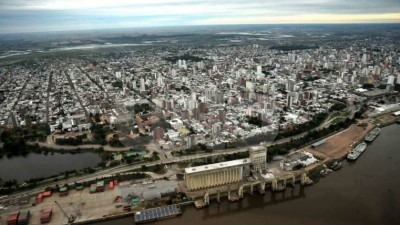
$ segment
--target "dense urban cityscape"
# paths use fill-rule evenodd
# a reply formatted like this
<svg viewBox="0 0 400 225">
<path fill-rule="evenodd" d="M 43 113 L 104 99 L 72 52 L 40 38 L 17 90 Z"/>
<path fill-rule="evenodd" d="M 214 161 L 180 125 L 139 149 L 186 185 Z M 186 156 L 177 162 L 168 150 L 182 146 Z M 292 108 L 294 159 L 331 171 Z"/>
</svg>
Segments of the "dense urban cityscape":
<svg viewBox="0 0 400 225">
<path fill-rule="evenodd" d="M 400 27 L 395 14 L 383 14 L 372 24 L 332 14 L 341 24 L 316 24 L 301 15 L 299 24 L 270 24 L 236 25 L 243 23 L 187 24 L 128 28 L 115 22 L 115 29 L 108 24 L 94 31 L 90 21 L 77 16 L 77 20 L 86 21 L 86 25 L 66 25 L 65 30 L 56 27 L 66 23 L 55 20 L 53 27 L 28 22 L 42 32 L 26 32 L 27 28 L 20 23 L 20 30 L 9 26 L 0 18 L 5 27 L 0 29 L 0 224 L 17 225 L 34 224 L 94 224 L 98 225 L 155 223 L 166 224 L 261 224 L 267 221 L 276 224 L 400 224 L 398 181 L 395 177 L 399 170 L 398 138 L 400 119 Z M 38 9 L 50 12 L 75 8 L 59 3 L 47 5 L 38 0 L 26 9 L 32 16 Z M 22 13 L 6 3 L 0 11 Z M 122 4 L 109 5 L 101 1 L 95 9 Z M 18 25 L 18 17 L 8 16 Z M 302 1 L 299 10 L 308 4 Z M 309 18 L 320 18 L 318 13 Z M 156 1 L 149 6 L 162 4 Z M 288 17 L 276 17 L 285 21 Z"/>
</svg>

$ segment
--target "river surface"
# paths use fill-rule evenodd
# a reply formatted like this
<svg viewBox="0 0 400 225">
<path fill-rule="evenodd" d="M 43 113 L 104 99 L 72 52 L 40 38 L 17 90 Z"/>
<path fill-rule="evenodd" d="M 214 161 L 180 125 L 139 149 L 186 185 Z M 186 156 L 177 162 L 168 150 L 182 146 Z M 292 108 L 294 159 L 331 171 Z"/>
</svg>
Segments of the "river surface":
<svg viewBox="0 0 400 225">
<path fill-rule="evenodd" d="M 15 179 L 20 183 L 32 178 L 48 177 L 59 174 L 61 172 L 72 170 L 79 170 L 88 167 L 95 167 L 102 160 L 96 153 L 78 153 L 74 154 L 66 153 L 63 154 L 59 153 L 49 154 L 47 155 L 34 153 L 30 153 L 27 155 L 8 158 L 5 156 L 0 159 L 0 178 L 4 181 Z"/>
<path fill-rule="evenodd" d="M 298 186 L 294 189 L 288 188 L 285 193 L 272 194 L 268 192 L 264 195 L 247 196 L 242 200 L 236 203 L 229 203 L 224 200 L 220 205 L 213 201 L 208 208 L 197 210 L 192 206 L 185 207 L 183 214 L 179 217 L 155 222 L 148 224 L 167 225 L 256 225 L 261 224 L 278 225 L 400 225 L 400 125 L 392 125 L 383 129 L 377 139 L 369 146 L 364 154 L 354 163 L 345 162 L 342 169 L 327 176 L 314 185 L 303 189 Z M 104 222 L 94 224 L 96 225 L 133 225 L 133 217 Z"/>
</svg>

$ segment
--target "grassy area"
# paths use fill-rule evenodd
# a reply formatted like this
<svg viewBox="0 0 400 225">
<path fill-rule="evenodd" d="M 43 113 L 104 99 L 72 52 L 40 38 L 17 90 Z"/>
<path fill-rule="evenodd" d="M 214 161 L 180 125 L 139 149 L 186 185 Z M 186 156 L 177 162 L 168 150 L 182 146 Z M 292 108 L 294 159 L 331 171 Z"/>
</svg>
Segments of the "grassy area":
<svg viewBox="0 0 400 225">
<path fill-rule="evenodd" d="M 178 162 L 177 164 L 179 168 L 183 169 L 186 168 L 190 166 L 190 162 Z"/>
</svg>

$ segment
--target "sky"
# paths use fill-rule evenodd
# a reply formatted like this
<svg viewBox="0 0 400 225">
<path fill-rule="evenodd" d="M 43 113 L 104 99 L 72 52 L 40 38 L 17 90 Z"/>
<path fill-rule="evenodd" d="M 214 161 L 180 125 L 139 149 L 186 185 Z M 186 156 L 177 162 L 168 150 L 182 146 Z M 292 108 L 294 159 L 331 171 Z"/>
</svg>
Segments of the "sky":
<svg viewBox="0 0 400 225">
<path fill-rule="evenodd" d="M 0 33 L 36 32 L 120 28 L 201 25 L 252 24 L 282 24 L 337 23 L 400 23 L 400 0 L 0 0 Z"/>
</svg>

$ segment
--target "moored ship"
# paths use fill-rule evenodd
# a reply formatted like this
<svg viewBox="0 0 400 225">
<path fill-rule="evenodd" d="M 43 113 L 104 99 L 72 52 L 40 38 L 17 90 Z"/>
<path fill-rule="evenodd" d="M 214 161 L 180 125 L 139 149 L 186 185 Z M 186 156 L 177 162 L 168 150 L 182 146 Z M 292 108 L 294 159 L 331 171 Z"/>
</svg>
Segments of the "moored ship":
<svg viewBox="0 0 400 225">
<path fill-rule="evenodd" d="M 348 153 L 347 158 L 347 159 L 352 160 L 352 161 L 357 159 L 366 149 L 367 148 L 367 144 L 364 142 L 363 142 L 359 144 Z"/>
<path fill-rule="evenodd" d="M 366 143 L 367 142 L 371 142 L 374 141 L 377 136 L 378 136 L 380 132 L 380 128 L 376 128 L 369 133 L 367 135 L 365 138 Z"/>
</svg>

